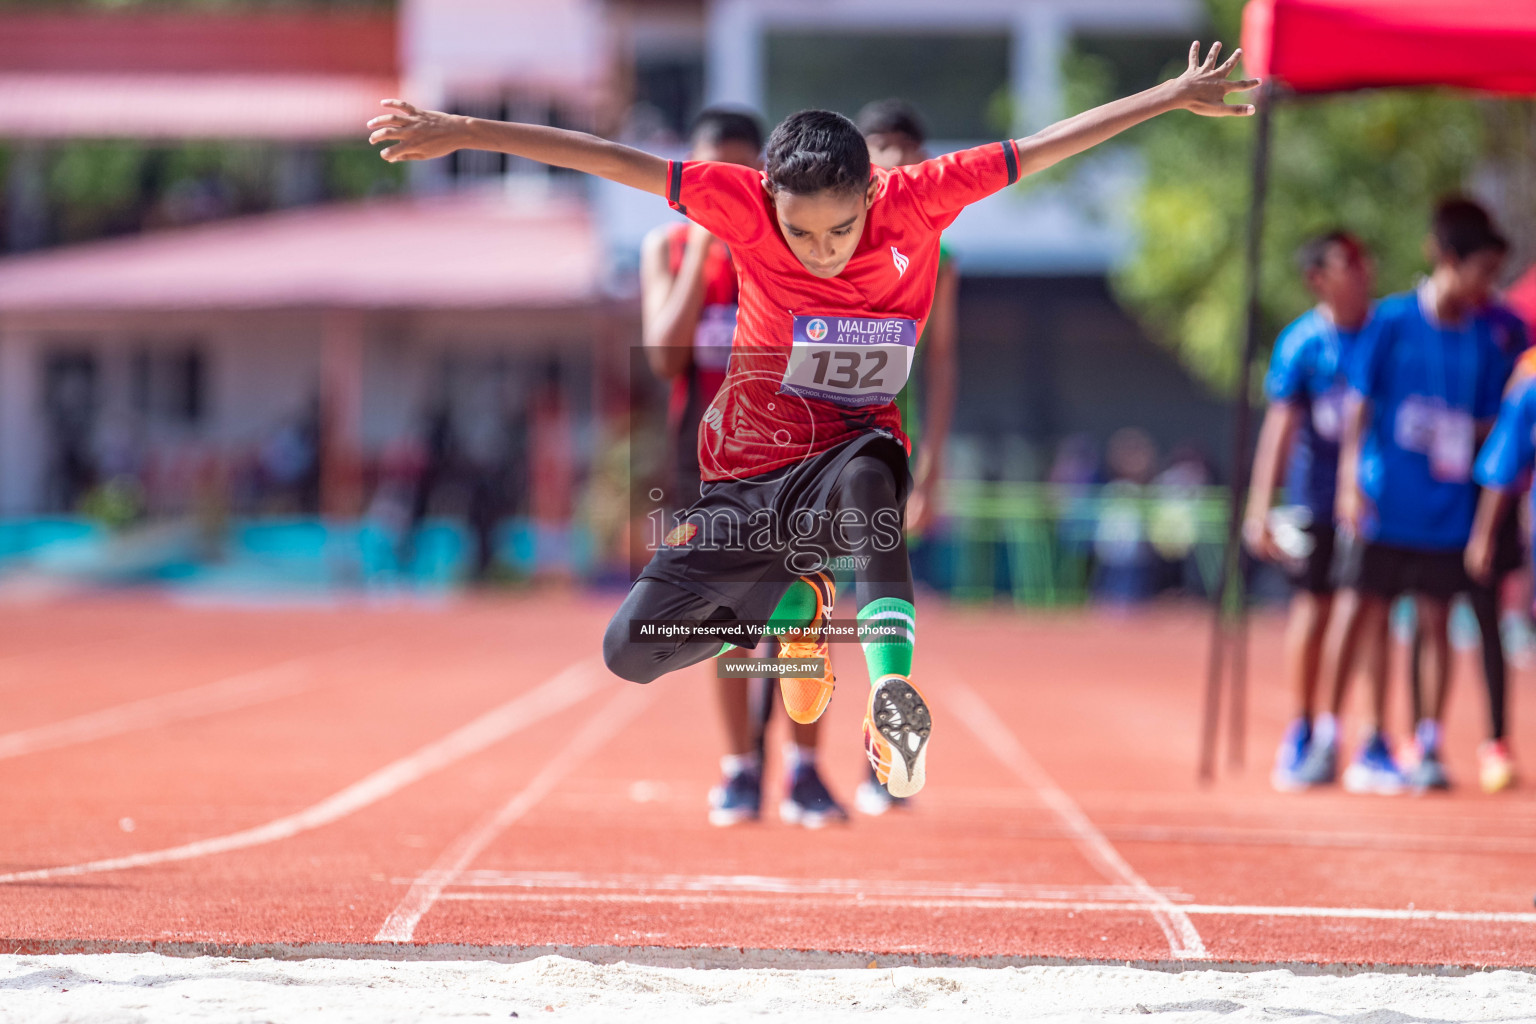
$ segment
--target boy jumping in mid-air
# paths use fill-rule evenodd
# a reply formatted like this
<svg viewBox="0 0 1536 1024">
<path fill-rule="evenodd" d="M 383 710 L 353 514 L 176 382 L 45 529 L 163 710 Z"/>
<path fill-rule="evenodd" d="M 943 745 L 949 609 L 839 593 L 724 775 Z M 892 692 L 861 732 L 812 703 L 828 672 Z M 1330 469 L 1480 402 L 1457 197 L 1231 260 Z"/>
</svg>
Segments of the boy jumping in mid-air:
<svg viewBox="0 0 1536 1024">
<path fill-rule="evenodd" d="M 643 683 L 718 654 L 719 639 L 659 637 L 646 630 L 649 623 L 745 626 L 736 646 L 756 645 L 768 624 L 794 630 L 780 639 L 780 653 L 805 660 L 807 677 L 782 681 L 781 694 L 791 719 L 812 722 L 826 709 L 834 682 L 825 657 L 834 591 L 825 562 L 833 552 L 855 557 L 858 616 L 871 683 L 864 724 L 866 753 L 892 796 L 906 797 L 922 789 L 932 721 L 928 705 L 910 678 L 914 637 L 913 592 L 900 515 L 909 486 L 906 443 L 893 400 L 908 375 L 913 349 L 933 303 L 941 233 L 966 206 L 1159 114 L 1184 108 L 1205 115 L 1251 115 L 1252 105 L 1227 105 L 1226 96 L 1259 83 L 1227 80 L 1240 52 L 1218 65 L 1219 44 L 1201 61 L 1197 42 L 1180 77 L 1060 122 L 1024 139 L 994 143 L 901 168 L 871 170 L 867 144 L 854 124 L 837 113 L 805 110 L 784 120 L 769 137 L 763 171 L 724 163 L 675 162 L 578 132 L 422 111 L 396 99 L 369 125 L 387 160 L 429 159 L 466 147 L 497 151 L 594 174 L 660 196 L 729 246 L 739 274 L 739 313 L 730 368 L 700 430 L 701 497 L 657 551 L 609 625 L 603 644 L 606 663 L 619 676 Z"/>
<path fill-rule="evenodd" d="M 673 511 L 689 508 L 700 496 L 702 481 L 698 457 L 698 436 L 703 417 L 725 379 L 737 317 L 737 275 L 727 246 L 698 225 L 680 221 L 653 229 L 642 243 L 640 270 L 644 351 L 653 373 L 672 384 L 667 423 L 669 466 L 666 502 Z M 729 750 L 721 759 L 722 780 L 710 793 L 709 822 L 721 827 L 758 819 L 762 810 L 764 734 L 774 695 L 770 686 L 756 693 L 756 680 L 722 675 L 715 684 Z M 784 750 L 788 776 L 780 809 L 781 820 L 813 828 L 847 819 L 847 813 L 827 789 L 816 764 L 820 723 L 791 723 L 791 740 Z M 763 132 L 754 116 L 743 111 L 713 107 L 700 112 L 691 126 L 689 160 L 725 162 L 760 169 Z"/>
<path fill-rule="evenodd" d="M 1361 242 L 1348 232 L 1333 231 L 1309 240 L 1299 252 L 1300 269 L 1319 304 L 1289 324 L 1277 339 L 1265 383 L 1269 405 L 1259 437 L 1244 528 L 1245 541 L 1255 556 L 1284 566 L 1294 585 L 1285 640 L 1286 671 L 1297 695 L 1299 714 L 1286 732 L 1276 756 L 1271 782 L 1278 791 L 1306 788 L 1297 775 L 1310 745 L 1323 634 L 1333 600 L 1334 508 L 1346 384 L 1344 367 L 1370 311 L 1374 269 Z M 1384 674 L 1384 631 L 1368 641 L 1375 645 L 1375 674 Z M 1288 505 L 1282 513 L 1271 511 L 1275 489 L 1284 476 Z"/>
</svg>

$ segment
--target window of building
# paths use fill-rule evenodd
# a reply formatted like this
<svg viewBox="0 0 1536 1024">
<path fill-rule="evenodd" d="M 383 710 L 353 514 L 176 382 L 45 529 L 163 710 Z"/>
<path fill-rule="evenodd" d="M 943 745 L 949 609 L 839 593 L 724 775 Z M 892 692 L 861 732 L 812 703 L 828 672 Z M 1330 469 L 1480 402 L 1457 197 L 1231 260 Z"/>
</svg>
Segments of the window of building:
<svg viewBox="0 0 1536 1024">
<path fill-rule="evenodd" d="M 897 96 L 910 102 L 922 113 L 932 138 L 959 140 L 996 138 L 1008 131 L 1009 36 L 1005 33 L 889 33 L 885 34 L 773 31 L 765 39 L 766 112 L 771 124 L 802 108 L 831 108 L 852 117 L 869 101 Z"/>
<path fill-rule="evenodd" d="M 202 422 L 207 412 L 207 373 L 205 356 L 199 348 L 191 346 L 172 348 L 141 348 L 133 354 L 131 362 L 131 399 L 133 410 L 146 421 L 174 425 L 192 426 Z"/>
<path fill-rule="evenodd" d="M 690 122 L 703 107 L 704 85 L 704 61 L 701 53 L 691 54 L 667 54 L 637 55 L 635 69 L 635 102 L 637 106 L 643 104 L 651 110 L 666 130 L 683 140 Z"/>
</svg>

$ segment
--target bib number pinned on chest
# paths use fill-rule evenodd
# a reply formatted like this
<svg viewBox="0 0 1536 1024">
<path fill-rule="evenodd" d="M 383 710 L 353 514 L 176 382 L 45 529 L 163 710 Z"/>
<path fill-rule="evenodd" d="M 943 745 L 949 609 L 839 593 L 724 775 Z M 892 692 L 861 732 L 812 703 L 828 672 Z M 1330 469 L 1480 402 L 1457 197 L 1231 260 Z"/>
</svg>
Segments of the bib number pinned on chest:
<svg viewBox="0 0 1536 1024">
<path fill-rule="evenodd" d="M 1464 483 L 1470 480 L 1476 445 L 1475 423 L 1472 417 L 1464 411 L 1446 408 L 1440 401 L 1412 396 L 1400 403 L 1394 427 L 1394 439 L 1400 449 L 1427 455 L 1431 477 L 1439 482 Z"/>
<path fill-rule="evenodd" d="M 798 316 L 794 317 L 791 352 L 778 392 L 855 407 L 891 403 L 908 380 L 917 339 L 916 322 L 907 319 L 822 316 Z"/>
</svg>

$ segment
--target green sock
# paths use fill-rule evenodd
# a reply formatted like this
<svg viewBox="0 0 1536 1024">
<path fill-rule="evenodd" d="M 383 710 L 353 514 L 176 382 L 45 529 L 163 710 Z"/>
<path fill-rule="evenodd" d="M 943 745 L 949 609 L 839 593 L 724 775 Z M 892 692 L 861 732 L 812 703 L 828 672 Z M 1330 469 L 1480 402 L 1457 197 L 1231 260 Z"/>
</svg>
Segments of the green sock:
<svg viewBox="0 0 1536 1024">
<path fill-rule="evenodd" d="M 810 625 L 817 613 L 817 596 L 814 588 L 803 580 L 796 580 L 789 588 L 770 616 L 769 623 L 776 627 L 799 628 Z M 734 645 L 728 642 L 723 645 L 719 654 L 723 654 L 732 649 Z"/>
<path fill-rule="evenodd" d="M 897 598 L 879 598 L 860 609 L 857 617 L 871 685 L 887 675 L 896 674 L 910 677 L 915 637 L 915 610 L 910 602 Z"/>
<path fill-rule="evenodd" d="M 814 619 L 817 611 L 817 596 L 814 588 L 802 579 L 793 582 L 770 616 L 769 623 L 775 627 L 786 628 L 802 628 L 810 625 Z"/>
</svg>

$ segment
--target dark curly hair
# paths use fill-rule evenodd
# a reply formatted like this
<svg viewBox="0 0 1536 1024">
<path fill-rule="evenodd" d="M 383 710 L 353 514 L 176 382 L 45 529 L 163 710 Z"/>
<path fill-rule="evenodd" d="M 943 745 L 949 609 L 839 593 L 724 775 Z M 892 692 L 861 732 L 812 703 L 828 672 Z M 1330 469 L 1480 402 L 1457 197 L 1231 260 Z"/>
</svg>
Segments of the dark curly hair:
<svg viewBox="0 0 1536 1024">
<path fill-rule="evenodd" d="M 826 191 L 838 193 L 859 193 L 867 187 L 870 179 L 870 163 L 867 144 L 855 124 L 841 114 L 822 110 L 805 110 L 789 116 L 774 129 L 767 143 L 765 158 L 765 175 L 773 191 L 799 195 L 812 195 Z"/>
</svg>

